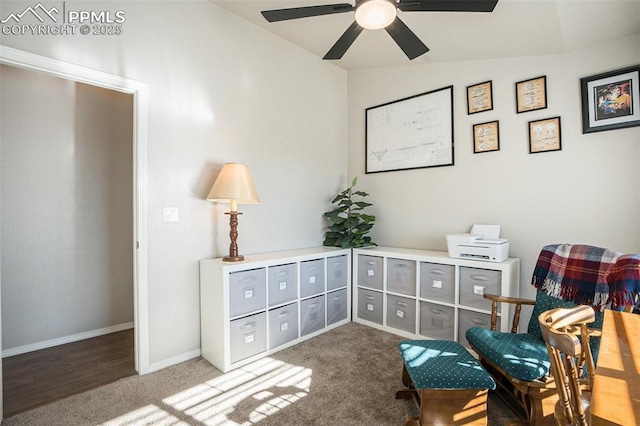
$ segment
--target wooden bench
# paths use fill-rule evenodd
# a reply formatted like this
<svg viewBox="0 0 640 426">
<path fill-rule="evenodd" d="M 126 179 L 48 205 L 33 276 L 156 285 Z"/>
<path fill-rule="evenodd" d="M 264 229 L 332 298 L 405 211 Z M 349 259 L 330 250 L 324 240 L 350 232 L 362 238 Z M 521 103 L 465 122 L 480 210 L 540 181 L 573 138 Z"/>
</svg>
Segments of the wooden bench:
<svg viewBox="0 0 640 426">
<path fill-rule="evenodd" d="M 408 417 L 404 426 L 451 425 L 487 425 L 487 397 L 489 389 L 495 389 L 495 382 L 476 360 L 463 346 L 456 342 L 443 340 L 406 340 L 397 344 L 404 362 L 402 374 L 402 381 L 406 388 L 396 393 L 396 399 L 413 399 L 418 409 L 419 417 Z"/>
</svg>

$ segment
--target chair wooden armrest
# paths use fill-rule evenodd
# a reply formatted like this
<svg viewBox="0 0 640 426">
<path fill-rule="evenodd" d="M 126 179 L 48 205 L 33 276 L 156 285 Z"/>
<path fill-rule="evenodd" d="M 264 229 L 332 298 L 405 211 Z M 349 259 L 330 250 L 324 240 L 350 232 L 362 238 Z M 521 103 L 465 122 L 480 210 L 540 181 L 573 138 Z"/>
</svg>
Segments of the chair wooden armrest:
<svg viewBox="0 0 640 426">
<path fill-rule="evenodd" d="M 602 337 L 602 330 L 598 328 L 588 328 L 588 333 L 590 337 Z"/>
<path fill-rule="evenodd" d="M 503 296 L 489 294 L 485 294 L 482 296 L 492 302 L 491 315 L 491 330 L 496 330 L 497 326 L 497 321 L 498 303 L 508 303 L 516 305 L 512 324 L 511 333 L 517 333 L 522 305 L 535 305 L 535 300 Z"/>
</svg>

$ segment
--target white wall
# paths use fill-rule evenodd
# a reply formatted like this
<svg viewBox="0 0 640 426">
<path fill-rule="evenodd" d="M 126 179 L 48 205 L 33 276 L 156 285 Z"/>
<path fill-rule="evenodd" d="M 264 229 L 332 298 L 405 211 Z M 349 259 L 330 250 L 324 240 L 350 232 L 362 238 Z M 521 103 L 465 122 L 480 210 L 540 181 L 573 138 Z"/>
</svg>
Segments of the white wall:
<svg viewBox="0 0 640 426">
<path fill-rule="evenodd" d="M 132 241 L 133 230 L 132 179 L 133 158 L 132 133 L 133 104 L 131 96 L 0 64 L 0 120 L 2 124 L 0 135 L 2 187 L 0 191 L 2 211 L 1 234 L 3 262 L 2 279 L 3 352 L 20 353 L 30 348 L 37 349 L 46 341 L 63 341 L 71 336 L 133 322 L 133 264 Z"/>
<path fill-rule="evenodd" d="M 359 177 L 359 186 L 370 193 L 369 201 L 376 204 L 371 211 L 379 217 L 372 236 L 379 245 L 446 250 L 445 234 L 468 231 L 473 223 L 495 223 L 502 225 L 502 235 L 511 241 L 510 257 L 521 257 L 521 296 L 533 297 L 535 293 L 529 282 L 540 248 L 545 244 L 565 242 L 591 244 L 634 253 L 640 252 L 640 127 L 582 135 L 579 78 L 640 63 L 640 35 L 609 44 L 567 55 L 437 64 L 349 72 L 349 128 L 348 175 Z M 455 166 L 381 173 L 365 175 L 365 108 L 440 88 L 454 84 Z M 528 149 L 528 121 L 561 115 L 562 151 L 530 155 Z M 548 109 L 519 114 L 515 112 L 515 82 L 543 75 L 547 75 Z M 472 125 L 493 120 L 500 121 L 500 150 L 496 152 L 473 154 Z M 466 86 L 493 80 L 494 110 L 467 116 Z"/>
<path fill-rule="evenodd" d="M 324 224 L 322 218 L 332 196 L 346 181 L 346 72 L 204 1 L 177 2 L 120 2 L 95 3 L 95 9 L 123 10 L 127 13 L 123 34 L 116 36 L 1 36 L 0 41 L 4 45 L 149 83 L 148 205 L 150 361 L 152 369 L 198 352 L 200 347 L 198 260 L 222 256 L 228 252 L 228 221 L 224 205 L 216 206 L 204 200 L 223 163 L 233 161 L 247 163 L 252 172 L 262 204 L 241 207 L 239 247 L 242 254 L 321 245 Z M 162 223 L 162 206 L 177 206 L 180 210 L 180 222 L 173 224 Z"/>
</svg>

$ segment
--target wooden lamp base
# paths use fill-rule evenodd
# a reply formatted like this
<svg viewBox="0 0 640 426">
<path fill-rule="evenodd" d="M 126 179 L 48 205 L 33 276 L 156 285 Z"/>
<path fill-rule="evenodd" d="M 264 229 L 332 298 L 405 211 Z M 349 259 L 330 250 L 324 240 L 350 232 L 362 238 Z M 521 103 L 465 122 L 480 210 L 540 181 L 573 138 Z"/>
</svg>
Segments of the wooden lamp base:
<svg viewBox="0 0 640 426">
<path fill-rule="evenodd" d="M 230 237 L 231 241 L 228 256 L 223 257 L 223 261 L 228 262 L 238 262 L 244 260 L 244 256 L 238 254 L 238 248 L 237 244 L 238 230 L 237 231 L 238 224 L 238 220 L 237 216 L 243 214 L 236 211 L 231 211 L 224 214 L 230 215 Z"/>
</svg>

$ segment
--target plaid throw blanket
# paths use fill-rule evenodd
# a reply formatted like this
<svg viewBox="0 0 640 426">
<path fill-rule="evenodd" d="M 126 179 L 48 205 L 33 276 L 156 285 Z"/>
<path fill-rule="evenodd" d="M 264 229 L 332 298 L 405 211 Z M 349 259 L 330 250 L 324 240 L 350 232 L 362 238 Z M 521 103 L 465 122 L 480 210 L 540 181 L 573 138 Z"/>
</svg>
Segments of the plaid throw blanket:
<svg viewBox="0 0 640 426">
<path fill-rule="evenodd" d="M 633 305 L 636 295 L 640 294 L 640 254 L 628 255 L 607 249 L 585 245 L 556 244 L 543 247 L 535 267 L 532 279 L 532 285 L 538 289 L 552 296 L 580 304 L 591 305 L 597 312 L 606 307 L 619 309 L 627 305 Z"/>
</svg>

